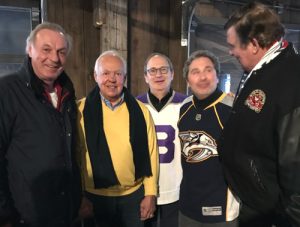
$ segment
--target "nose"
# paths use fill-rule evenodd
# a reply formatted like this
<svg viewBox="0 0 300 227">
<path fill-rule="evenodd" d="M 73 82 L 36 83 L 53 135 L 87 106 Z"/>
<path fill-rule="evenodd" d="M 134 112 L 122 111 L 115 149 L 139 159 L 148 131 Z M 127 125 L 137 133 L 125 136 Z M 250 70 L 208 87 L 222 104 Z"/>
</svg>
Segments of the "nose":
<svg viewBox="0 0 300 227">
<path fill-rule="evenodd" d="M 109 80 L 112 81 L 116 81 L 116 79 L 117 75 L 113 72 L 111 72 L 108 77 Z"/>
<path fill-rule="evenodd" d="M 59 60 L 59 56 L 58 52 L 53 51 L 52 53 L 51 51 L 50 57 L 51 61 L 56 62 L 60 61 Z"/>
<path fill-rule="evenodd" d="M 200 74 L 200 78 L 201 80 L 205 80 L 206 78 L 206 74 L 208 73 L 204 72 L 201 72 Z"/>
<path fill-rule="evenodd" d="M 158 71 L 157 69 L 156 75 L 155 73 L 155 77 L 159 77 L 163 75 L 162 74 L 159 69 Z"/>
</svg>

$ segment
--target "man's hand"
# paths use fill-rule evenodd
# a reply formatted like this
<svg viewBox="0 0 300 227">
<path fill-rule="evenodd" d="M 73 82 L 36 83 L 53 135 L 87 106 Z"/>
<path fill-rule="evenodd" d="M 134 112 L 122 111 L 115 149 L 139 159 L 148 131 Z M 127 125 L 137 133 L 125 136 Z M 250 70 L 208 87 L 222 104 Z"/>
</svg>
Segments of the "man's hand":
<svg viewBox="0 0 300 227">
<path fill-rule="evenodd" d="M 92 217 L 93 215 L 93 204 L 85 197 L 83 197 L 81 203 L 81 205 L 79 211 L 79 217 L 84 218 Z"/>
<path fill-rule="evenodd" d="M 146 220 L 147 219 L 152 218 L 156 209 L 156 196 L 150 195 L 149 196 L 145 196 L 141 202 L 140 207 L 140 217 L 142 221 Z"/>
</svg>

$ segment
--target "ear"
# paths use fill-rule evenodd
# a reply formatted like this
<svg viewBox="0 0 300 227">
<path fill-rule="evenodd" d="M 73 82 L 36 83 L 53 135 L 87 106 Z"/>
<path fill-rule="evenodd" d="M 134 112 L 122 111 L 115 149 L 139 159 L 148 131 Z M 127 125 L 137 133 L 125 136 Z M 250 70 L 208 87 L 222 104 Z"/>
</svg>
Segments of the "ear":
<svg viewBox="0 0 300 227">
<path fill-rule="evenodd" d="M 94 79 L 97 83 L 97 75 L 95 70 L 93 76 L 94 74 Z"/>
<path fill-rule="evenodd" d="M 32 44 L 29 44 L 27 51 L 27 52 L 30 58 L 31 56 L 32 58 Z"/>
<path fill-rule="evenodd" d="M 127 82 L 127 74 L 124 75 L 123 85 L 125 85 Z"/>
<path fill-rule="evenodd" d="M 258 52 L 260 48 L 259 44 L 256 38 L 253 38 L 250 42 L 250 43 L 252 47 L 252 53 L 254 54 L 258 53 Z"/>
<path fill-rule="evenodd" d="M 146 73 L 145 75 L 144 73 L 144 78 L 146 83 L 149 84 L 149 80 Z"/>
<path fill-rule="evenodd" d="M 173 81 L 174 75 L 174 71 L 172 71 L 171 74 L 171 81 Z"/>
<path fill-rule="evenodd" d="M 187 86 L 188 88 L 191 87 L 189 82 L 190 81 L 186 80 Z"/>
</svg>

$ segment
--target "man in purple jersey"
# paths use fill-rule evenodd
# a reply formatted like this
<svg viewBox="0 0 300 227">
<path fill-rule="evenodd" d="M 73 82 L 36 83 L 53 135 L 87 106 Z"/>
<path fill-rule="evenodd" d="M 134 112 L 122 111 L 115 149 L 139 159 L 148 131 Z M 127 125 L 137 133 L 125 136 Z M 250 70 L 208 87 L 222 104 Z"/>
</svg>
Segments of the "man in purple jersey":
<svg viewBox="0 0 300 227">
<path fill-rule="evenodd" d="M 163 227 L 178 227 L 178 207 L 179 191 L 182 174 L 180 159 L 180 146 L 178 138 L 178 133 L 177 124 L 181 102 L 185 99 L 186 96 L 175 91 L 171 88 L 171 84 L 174 74 L 173 66 L 170 59 L 166 56 L 160 53 L 151 53 L 145 62 L 144 67 L 144 75 L 146 83 L 149 85 L 149 91 L 142 95 L 138 96 L 138 99 L 146 104 L 151 114 L 154 121 L 157 134 L 159 149 L 160 170 L 159 181 L 159 194 L 157 200 L 157 210 L 154 217 L 146 221 L 146 227 L 154 227 L 158 226 Z"/>
</svg>

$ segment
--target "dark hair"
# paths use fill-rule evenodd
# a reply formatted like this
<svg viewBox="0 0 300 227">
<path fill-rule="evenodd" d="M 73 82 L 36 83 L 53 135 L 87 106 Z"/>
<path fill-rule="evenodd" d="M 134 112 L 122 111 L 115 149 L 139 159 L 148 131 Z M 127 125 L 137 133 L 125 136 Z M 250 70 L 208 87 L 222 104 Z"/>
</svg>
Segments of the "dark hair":
<svg viewBox="0 0 300 227">
<path fill-rule="evenodd" d="M 187 79 L 188 74 L 189 72 L 189 68 L 193 60 L 197 59 L 201 57 L 205 57 L 210 59 L 212 62 L 217 73 L 218 75 L 220 72 L 220 64 L 218 58 L 211 52 L 207 50 L 199 50 L 194 52 L 189 56 L 189 57 L 184 64 L 183 71 L 183 77 Z"/>
<path fill-rule="evenodd" d="M 240 8 L 232 14 L 226 23 L 223 29 L 227 30 L 231 27 L 234 26 L 236 32 L 239 38 L 242 45 L 247 45 L 254 37 L 258 42 L 259 46 L 263 48 L 267 48 L 271 46 L 275 41 L 283 37 L 285 33 L 284 27 L 280 22 L 279 16 L 271 9 L 267 6 L 261 3 L 255 2 L 251 2 Z"/>
<path fill-rule="evenodd" d="M 36 37 L 39 31 L 46 29 L 54 31 L 62 34 L 67 44 L 67 54 L 69 54 L 71 50 L 72 46 L 72 39 L 70 35 L 66 33 L 64 29 L 59 25 L 55 23 L 47 22 L 43 22 L 35 27 L 31 32 L 27 38 L 26 43 L 26 51 L 28 54 L 29 47 L 30 45 L 35 43 Z"/>
<path fill-rule="evenodd" d="M 155 53 L 150 54 L 145 61 L 144 66 L 144 72 L 146 75 L 147 71 L 147 65 L 150 59 L 155 56 L 159 56 L 165 59 L 167 62 L 169 66 L 171 72 L 175 71 L 174 70 L 173 65 L 170 59 L 170 58 L 163 54 L 157 52 L 153 52 Z"/>
</svg>

